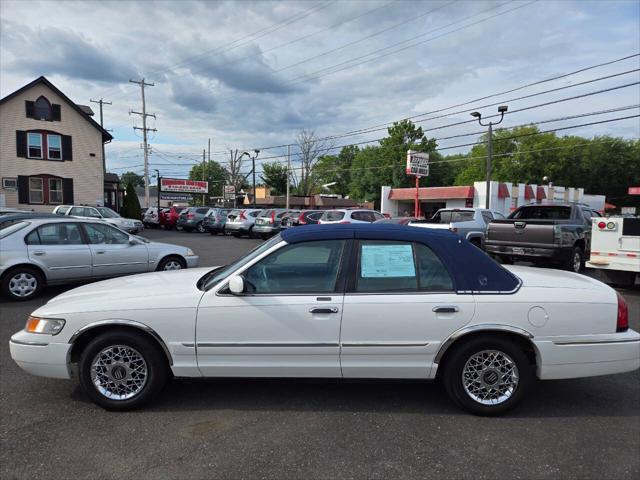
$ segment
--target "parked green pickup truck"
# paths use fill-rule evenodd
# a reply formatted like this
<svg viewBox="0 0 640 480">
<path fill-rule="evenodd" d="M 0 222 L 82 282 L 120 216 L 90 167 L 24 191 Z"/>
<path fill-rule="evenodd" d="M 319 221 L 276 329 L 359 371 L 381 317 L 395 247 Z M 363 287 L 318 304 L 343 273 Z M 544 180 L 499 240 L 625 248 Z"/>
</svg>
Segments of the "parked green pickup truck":
<svg viewBox="0 0 640 480">
<path fill-rule="evenodd" d="M 583 204 L 535 204 L 522 206 L 513 212 L 506 220 L 493 220 L 488 226 L 485 244 L 485 251 L 505 263 L 510 263 L 517 259 L 539 263 L 555 263 L 568 270 L 578 272 L 584 267 L 584 262 L 590 251 L 591 221 L 592 217 L 601 217 L 600 213 Z"/>
</svg>

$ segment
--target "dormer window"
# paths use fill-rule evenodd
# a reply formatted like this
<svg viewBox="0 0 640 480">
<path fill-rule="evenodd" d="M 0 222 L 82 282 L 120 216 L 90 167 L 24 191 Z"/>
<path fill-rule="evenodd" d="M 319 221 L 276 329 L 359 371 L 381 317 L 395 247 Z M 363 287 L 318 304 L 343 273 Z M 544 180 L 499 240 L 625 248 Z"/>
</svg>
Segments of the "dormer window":
<svg viewBox="0 0 640 480">
<path fill-rule="evenodd" d="M 50 103 L 44 96 L 40 96 L 35 102 L 34 107 L 34 118 L 41 120 L 46 120 L 51 121 L 53 116 L 52 113 L 52 107 Z"/>
</svg>

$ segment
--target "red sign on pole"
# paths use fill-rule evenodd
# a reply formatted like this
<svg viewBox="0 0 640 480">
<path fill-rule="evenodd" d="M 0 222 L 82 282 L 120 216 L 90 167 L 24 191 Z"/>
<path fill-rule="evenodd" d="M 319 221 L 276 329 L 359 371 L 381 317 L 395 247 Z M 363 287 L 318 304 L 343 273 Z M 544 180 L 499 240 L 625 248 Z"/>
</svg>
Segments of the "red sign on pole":
<svg viewBox="0 0 640 480">
<path fill-rule="evenodd" d="M 176 192 L 183 193 L 206 194 L 208 193 L 208 182 L 205 181 L 165 178 L 161 178 L 161 186 L 160 190 L 163 192 Z"/>
<path fill-rule="evenodd" d="M 629 187 L 628 190 L 628 194 L 631 195 L 640 195 L 640 186 L 636 187 Z"/>
</svg>

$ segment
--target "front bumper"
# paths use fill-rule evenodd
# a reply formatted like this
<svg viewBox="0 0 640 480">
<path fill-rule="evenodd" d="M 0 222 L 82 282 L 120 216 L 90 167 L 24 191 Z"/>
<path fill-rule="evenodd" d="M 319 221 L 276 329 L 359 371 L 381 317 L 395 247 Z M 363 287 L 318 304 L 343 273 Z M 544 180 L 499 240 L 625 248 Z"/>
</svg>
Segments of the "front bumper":
<svg viewBox="0 0 640 480">
<path fill-rule="evenodd" d="M 539 356 L 538 367 L 538 375 L 540 379 L 559 379 L 587 377 L 628 372 L 640 369 L 640 334 L 631 329 L 625 332 L 603 335 L 589 335 L 566 337 L 550 337 L 533 340 Z"/>
<path fill-rule="evenodd" d="M 193 256 L 188 256 L 184 257 L 186 261 L 187 265 L 187 268 L 195 268 L 198 266 L 199 260 L 199 256 L 195 255 Z"/>
<path fill-rule="evenodd" d="M 16 333 L 10 338 L 10 353 L 12 358 L 20 368 L 31 374 L 44 377 L 52 378 L 67 379 L 71 378 L 68 362 L 68 356 L 71 346 L 69 343 L 55 343 L 56 336 L 29 333 L 23 330 Z"/>
</svg>

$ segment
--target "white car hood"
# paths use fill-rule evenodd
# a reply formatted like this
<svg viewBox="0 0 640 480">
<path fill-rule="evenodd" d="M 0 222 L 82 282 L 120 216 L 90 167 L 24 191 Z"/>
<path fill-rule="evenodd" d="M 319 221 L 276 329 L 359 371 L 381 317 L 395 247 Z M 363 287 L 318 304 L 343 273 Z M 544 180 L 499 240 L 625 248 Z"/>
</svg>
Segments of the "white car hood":
<svg viewBox="0 0 640 480">
<path fill-rule="evenodd" d="M 204 292 L 198 289 L 196 285 L 198 280 L 214 267 L 187 269 L 178 271 L 156 272 L 120 277 L 85 285 L 71 290 L 55 297 L 37 310 L 34 315 L 48 316 L 67 313 L 113 310 L 169 309 L 174 308 L 196 308 Z"/>
<path fill-rule="evenodd" d="M 521 279 L 524 287 L 564 288 L 586 290 L 611 290 L 611 288 L 599 281 L 584 275 L 566 271 L 544 268 L 510 265 L 502 265 L 508 270 Z"/>
</svg>

